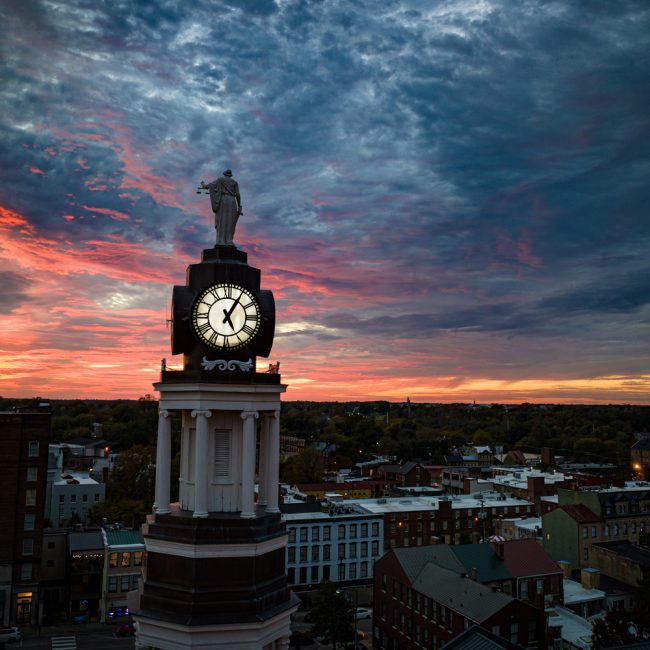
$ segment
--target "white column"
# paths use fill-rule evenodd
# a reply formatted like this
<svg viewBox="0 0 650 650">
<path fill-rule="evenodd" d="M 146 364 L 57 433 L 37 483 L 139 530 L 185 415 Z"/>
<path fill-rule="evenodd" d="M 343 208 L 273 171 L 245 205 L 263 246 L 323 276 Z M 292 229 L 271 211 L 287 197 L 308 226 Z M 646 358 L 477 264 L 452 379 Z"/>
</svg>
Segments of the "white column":
<svg viewBox="0 0 650 650">
<path fill-rule="evenodd" d="M 194 457 L 194 508 L 193 517 L 198 518 L 204 518 L 208 516 L 208 485 L 209 479 L 208 470 L 211 465 L 208 456 L 208 443 L 209 439 L 208 424 L 207 420 L 211 417 L 212 413 L 208 410 L 193 410 L 190 415 L 196 418 L 196 423 Z"/>
<path fill-rule="evenodd" d="M 268 449 L 266 461 L 267 469 L 266 473 L 267 477 L 266 487 L 267 493 L 267 512 L 275 513 L 280 512 L 278 505 L 279 481 L 280 428 L 280 412 L 276 411 L 268 416 L 269 424 Z"/>
<path fill-rule="evenodd" d="M 154 512 L 158 514 L 165 514 L 171 512 L 170 505 L 170 482 L 171 460 L 171 415 L 169 411 L 160 409 L 157 438 L 156 463 L 155 486 L 155 500 L 153 508 Z"/>
<path fill-rule="evenodd" d="M 259 484 L 259 491 L 257 503 L 261 508 L 267 506 L 268 484 L 268 475 L 267 458 L 269 446 L 269 419 L 267 413 L 262 413 L 260 432 L 259 472 L 258 482 Z"/>
<path fill-rule="evenodd" d="M 255 480 L 255 453 L 256 449 L 255 442 L 255 422 L 258 417 L 258 412 L 254 411 L 242 411 L 241 415 L 243 422 L 242 445 L 241 489 L 241 518 L 255 518 L 254 488 Z"/>
</svg>

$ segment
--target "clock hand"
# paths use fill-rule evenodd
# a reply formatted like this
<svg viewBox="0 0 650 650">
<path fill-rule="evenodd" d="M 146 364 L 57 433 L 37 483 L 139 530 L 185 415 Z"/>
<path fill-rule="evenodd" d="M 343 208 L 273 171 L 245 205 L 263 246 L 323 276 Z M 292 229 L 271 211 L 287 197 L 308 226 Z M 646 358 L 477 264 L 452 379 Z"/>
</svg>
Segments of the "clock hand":
<svg viewBox="0 0 650 650">
<path fill-rule="evenodd" d="M 242 296 L 241 292 L 229 310 L 226 312 L 225 308 L 224 311 L 225 316 L 222 322 L 223 323 L 229 322 L 233 328 L 232 323 L 230 320 L 230 316 L 231 316 L 235 308 L 239 302 Z"/>
<path fill-rule="evenodd" d="M 223 308 L 224 318 L 222 322 L 225 323 L 227 322 L 231 327 L 234 331 L 234 326 L 231 320 L 230 315 L 225 308 L 224 310 Z"/>
</svg>

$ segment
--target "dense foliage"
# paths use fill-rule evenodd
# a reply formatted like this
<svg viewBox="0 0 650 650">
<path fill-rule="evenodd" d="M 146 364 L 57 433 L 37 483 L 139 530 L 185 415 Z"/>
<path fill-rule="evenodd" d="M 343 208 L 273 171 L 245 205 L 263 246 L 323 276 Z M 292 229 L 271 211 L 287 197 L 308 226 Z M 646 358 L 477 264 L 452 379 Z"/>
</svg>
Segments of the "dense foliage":
<svg viewBox="0 0 650 650">
<path fill-rule="evenodd" d="M 333 650 L 345 643 L 354 639 L 354 606 L 342 591 L 332 582 L 326 581 L 320 584 L 319 590 L 314 598 L 313 607 L 310 614 L 312 623 L 311 633 L 316 637 L 322 637 L 327 639 L 331 642 Z"/>
</svg>

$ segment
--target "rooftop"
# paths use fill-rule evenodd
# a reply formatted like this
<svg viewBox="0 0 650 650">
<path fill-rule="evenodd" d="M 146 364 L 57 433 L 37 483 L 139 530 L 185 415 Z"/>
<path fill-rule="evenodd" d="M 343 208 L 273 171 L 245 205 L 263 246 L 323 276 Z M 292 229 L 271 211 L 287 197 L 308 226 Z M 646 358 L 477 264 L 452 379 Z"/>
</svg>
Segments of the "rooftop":
<svg viewBox="0 0 650 650">
<path fill-rule="evenodd" d="M 563 583 L 564 595 L 564 604 L 569 605 L 593 601 L 601 600 L 606 597 L 606 593 L 599 589 L 591 588 L 593 589 L 584 588 L 581 583 L 573 580 L 564 579 Z"/>
<path fill-rule="evenodd" d="M 516 577 L 537 576 L 552 574 L 560 574 L 562 571 L 558 564 L 545 552 L 542 546 L 537 540 L 531 539 L 505 541 L 502 545 L 505 565 L 510 573 Z"/>
<path fill-rule="evenodd" d="M 140 531 L 124 530 L 110 530 L 105 528 L 102 532 L 106 545 L 110 547 L 133 546 L 144 546 L 144 541 Z"/>
<path fill-rule="evenodd" d="M 104 550 L 104 540 L 101 531 L 85 531 L 83 532 L 72 532 L 68 533 L 68 544 L 70 552 L 93 551 Z"/>
</svg>

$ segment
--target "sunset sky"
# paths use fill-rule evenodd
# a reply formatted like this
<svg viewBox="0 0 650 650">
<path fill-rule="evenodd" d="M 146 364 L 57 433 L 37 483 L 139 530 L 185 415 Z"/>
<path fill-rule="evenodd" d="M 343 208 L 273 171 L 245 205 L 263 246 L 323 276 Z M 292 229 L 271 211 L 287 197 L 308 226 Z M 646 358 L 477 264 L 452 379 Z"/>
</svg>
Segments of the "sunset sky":
<svg viewBox="0 0 650 650">
<path fill-rule="evenodd" d="M 235 239 L 276 296 L 278 325 L 270 361 L 280 361 L 287 399 L 515 402 L 650 402 L 650 2 L 634 1 L 469 0 L 290 0 L 262 1 L 4 0 L 0 6 L 2 79 L 0 91 L 0 396 L 134 398 L 153 391 L 162 356 L 172 368 L 183 361 L 170 355 L 168 325 L 172 284 L 184 284 L 185 267 L 215 242 L 209 197 L 194 193 L 199 180 L 211 181 L 230 166 L 241 188 L 244 211 Z"/>
</svg>

